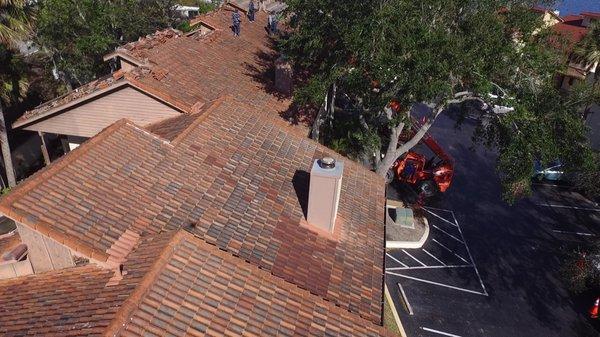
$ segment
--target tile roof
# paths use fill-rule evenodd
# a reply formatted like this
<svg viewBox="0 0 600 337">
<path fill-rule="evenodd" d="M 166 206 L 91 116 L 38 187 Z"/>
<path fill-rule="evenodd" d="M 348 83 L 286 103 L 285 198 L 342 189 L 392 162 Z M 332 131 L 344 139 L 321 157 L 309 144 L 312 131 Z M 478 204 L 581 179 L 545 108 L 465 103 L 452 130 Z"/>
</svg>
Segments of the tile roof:
<svg viewBox="0 0 600 337">
<path fill-rule="evenodd" d="M 580 15 L 587 17 L 593 18 L 600 19 L 600 12 L 582 12 Z"/>
<path fill-rule="evenodd" d="M 42 233 L 105 266 L 125 261 L 125 266 L 149 237 L 184 229 L 195 235 L 177 234 L 162 252 L 154 251 L 154 264 L 144 277 L 138 276 L 136 290 L 128 288 L 129 300 L 110 306 L 122 308 L 116 313 L 111 311 L 110 331 L 129 321 L 122 335 L 139 332 L 140 319 L 148 319 L 147 329 L 162 328 L 160 335 L 182 328 L 179 318 L 164 323 L 164 314 L 171 314 L 168 299 L 160 298 L 165 307 L 154 312 L 147 312 L 147 307 L 156 304 L 174 270 L 181 270 L 182 277 L 169 291 L 177 292 L 188 280 L 199 286 L 207 282 L 229 282 L 233 291 L 241 283 L 246 290 L 236 295 L 240 305 L 231 308 L 230 297 L 216 292 L 201 296 L 188 289 L 189 305 L 203 304 L 205 317 L 193 317 L 219 335 L 226 331 L 234 335 L 245 321 L 247 334 L 264 335 L 275 329 L 298 334 L 373 335 L 384 333 L 376 325 L 381 324 L 384 247 L 384 183 L 382 178 L 359 165 L 306 138 L 304 129 L 292 126 L 279 116 L 291 103 L 270 93 L 268 81 L 261 76 L 269 72 L 273 57 L 263 25 L 264 14 L 258 13 L 257 24 L 243 23 L 241 38 L 231 37 L 229 30 L 230 12 L 224 10 L 203 17 L 204 22 L 215 30 L 204 36 L 173 36 L 152 41 L 148 48 L 131 44 L 132 57 L 143 57 L 151 66 L 139 67 L 124 77 L 137 87 L 189 107 L 187 114 L 143 127 L 126 120 L 118 121 L 59 160 L 28 179 L 0 200 L 0 212 Z M 309 229 L 304 218 L 310 168 L 314 160 L 326 155 L 346 161 L 335 234 L 327 237 Z M 99 283 L 114 284 L 114 277 L 97 271 Z M 217 303 L 225 309 L 216 315 L 209 307 Z M 164 256 L 175 246 L 177 251 L 170 260 Z M 232 272 L 240 270 L 248 276 L 242 280 Z M 251 300 L 257 301 L 255 306 L 241 305 Z M 191 278 L 186 272 L 203 272 Z M 222 266 L 213 265 L 216 259 L 222 261 Z M 129 273 L 119 284 L 130 279 Z"/>
<path fill-rule="evenodd" d="M 148 57 L 149 62 L 164 69 L 166 75 L 160 79 L 150 76 L 139 76 L 138 81 L 143 87 L 167 92 L 174 99 L 192 105 L 201 102 L 210 102 L 224 95 L 230 95 L 244 99 L 255 104 L 269 105 L 275 117 L 280 118 L 277 113 L 286 110 L 291 102 L 286 99 L 281 99 L 266 90 L 270 68 L 273 64 L 276 55 L 272 48 L 272 42 L 266 33 L 266 13 L 258 12 L 255 23 L 242 22 L 242 35 L 238 38 L 233 37 L 230 29 L 231 21 L 231 10 L 222 10 L 204 15 L 199 20 L 214 28 L 214 31 L 202 36 L 184 36 L 167 40 L 159 47 L 144 48 L 144 57 Z"/>
<path fill-rule="evenodd" d="M 185 35 L 173 29 L 160 31 L 118 48 L 113 54 L 136 60 L 142 65 L 127 73 L 117 72 L 115 76 L 123 77 L 127 83 L 187 113 L 196 113 L 199 107 L 224 95 L 232 95 L 269 108 L 275 118 L 281 118 L 280 114 L 288 109 L 290 103 L 289 99 L 279 97 L 272 92 L 270 81 L 272 76 L 272 67 L 276 54 L 272 48 L 272 41 L 266 33 L 266 14 L 261 12 L 256 13 L 256 22 L 250 23 L 244 20 L 242 24 L 242 35 L 238 38 L 233 37 L 230 30 L 231 10 L 224 6 L 224 9 L 201 16 L 197 20 L 213 30 L 207 34 L 197 34 Z M 32 118 L 51 109 L 56 109 L 76 99 L 91 94 L 111 81 L 112 76 L 83 85 L 78 91 L 46 103 L 39 107 L 26 113 L 14 125 L 19 127 Z"/>
<path fill-rule="evenodd" d="M 553 30 L 560 38 L 565 39 L 565 41 L 560 41 L 552 38 L 550 42 L 563 50 L 567 52 L 571 51 L 575 45 L 585 37 L 589 31 L 589 29 L 584 27 L 575 26 L 570 24 L 564 23 L 559 23 L 551 27 Z"/>
<path fill-rule="evenodd" d="M 200 118 L 170 143 L 127 121 L 121 121 L 108 128 L 57 162 L 20 185 L 0 201 L 0 211 L 10 217 L 42 232 L 99 261 L 107 261 L 113 257 L 109 250 L 127 230 L 143 235 L 193 225 L 193 232 L 206 240 L 271 272 L 364 317 L 377 322 L 381 316 L 384 235 L 383 231 L 384 183 L 380 177 L 303 136 L 295 135 L 285 121 L 273 121 L 269 111 L 232 97 L 225 97 L 211 105 Z M 308 173 L 313 160 L 326 154 L 346 161 L 338 217 L 341 221 L 338 241 L 323 237 L 303 226 L 304 217 L 302 205 L 308 185 Z"/>
<path fill-rule="evenodd" d="M 383 328 L 359 317 L 331 303 L 269 273 L 182 230 L 172 240 L 172 253 L 162 261 L 162 267 L 148 287 L 137 296 L 132 296 L 106 334 L 120 336 L 163 336 L 167 334 L 175 336 L 193 335 L 250 336 L 394 336 Z"/>
<path fill-rule="evenodd" d="M 101 336 L 109 324 L 116 316 L 118 309 L 142 281 L 155 262 L 156 257 L 160 255 L 175 233 L 164 233 L 144 238 L 137 249 L 131 253 L 124 264 L 124 268 L 127 272 L 119 282 L 110 282 L 114 275 L 114 270 L 101 268 L 92 264 L 55 271 L 0 281 L 0 336 Z"/>
<path fill-rule="evenodd" d="M 580 15 L 576 15 L 572 14 L 571 15 L 567 15 L 563 17 L 562 18 L 564 23 L 573 25 L 574 24 L 579 26 L 584 17 Z"/>
</svg>

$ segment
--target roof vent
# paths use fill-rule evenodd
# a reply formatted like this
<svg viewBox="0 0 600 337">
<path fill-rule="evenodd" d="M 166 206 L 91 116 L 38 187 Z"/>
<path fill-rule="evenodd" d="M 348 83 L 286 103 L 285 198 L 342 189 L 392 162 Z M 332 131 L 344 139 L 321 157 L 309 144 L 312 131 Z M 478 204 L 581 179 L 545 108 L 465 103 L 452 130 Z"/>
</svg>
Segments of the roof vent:
<svg viewBox="0 0 600 337">
<path fill-rule="evenodd" d="M 314 161 L 310 174 L 310 180 L 307 215 L 307 222 L 318 229 L 333 233 L 338 210 L 343 172 L 343 162 L 336 162 L 335 158 L 325 157 Z"/>
</svg>

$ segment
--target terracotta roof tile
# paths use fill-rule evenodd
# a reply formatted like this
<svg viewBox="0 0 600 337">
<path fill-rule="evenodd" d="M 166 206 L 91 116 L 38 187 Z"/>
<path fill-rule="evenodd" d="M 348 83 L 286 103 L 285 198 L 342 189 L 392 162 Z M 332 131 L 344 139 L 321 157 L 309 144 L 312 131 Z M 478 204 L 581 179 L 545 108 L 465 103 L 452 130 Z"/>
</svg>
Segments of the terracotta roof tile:
<svg viewBox="0 0 600 337">
<path fill-rule="evenodd" d="M 598 19 L 600 19 L 600 12 L 582 12 L 581 15 L 587 17 Z"/>
<path fill-rule="evenodd" d="M 69 165 L 54 164 L 55 168 L 23 183 L 0 202 L 0 210 L 10 216 L 18 213 L 21 219 L 32 219 L 26 225 L 45 227 L 62 234 L 66 244 L 81 243 L 94 252 L 99 251 L 108 255 L 110 248 L 127 229 L 142 235 L 194 225 L 192 231 L 206 240 L 271 272 L 366 318 L 378 322 L 381 316 L 384 236 L 383 232 L 384 184 L 380 177 L 308 139 L 293 133 L 285 122 L 276 123 L 263 108 L 229 97 L 213 104 L 201 123 L 192 123 L 179 139 L 169 144 L 128 122 L 101 133 L 64 158 Z M 309 171 L 313 161 L 326 154 L 346 161 L 338 217 L 340 221 L 338 240 L 322 236 L 304 226 L 303 206 L 307 193 Z M 45 198 L 52 192 L 57 193 L 61 198 Z"/>
<path fill-rule="evenodd" d="M 94 265 L 88 265 L 0 281 L 0 334 L 4 336 L 32 336 L 37 335 L 52 336 L 100 336 L 115 317 L 120 306 L 138 286 L 152 266 L 155 259 L 170 241 L 175 233 L 166 233 L 146 237 L 124 262 L 124 269 L 127 273 L 120 282 L 113 285 L 106 284 L 114 274 L 113 270 L 100 268 Z"/>
<path fill-rule="evenodd" d="M 267 336 L 281 335 L 292 336 L 394 336 L 382 327 L 359 317 L 325 300 L 274 276 L 270 273 L 203 241 L 181 230 L 173 239 L 171 255 L 164 258 L 161 269 L 142 296 L 128 299 L 129 310 L 122 311 L 120 316 L 110 325 L 107 335 L 128 336 L 163 335 L 167 333 L 175 335 L 213 334 L 221 336 L 237 336 L 244 335 Z"/>
<path fill-rule="evenodd" d="M 126 120 L 115 123 L 64 157 L 21 184 L 0 201 L 0 211 L 86 255 L 100 261 L 119 261 L 138 252 L 149 237 L 185 228 L 198 238 L 179 233 L 180 241 L 174 239 L 143 259 L 147 273 L 137 279 L 138 286 L 117 311 L 106 315 L 115 318 L 110 329 L 121 326 L 116 322 L 130 322 L 122 335 L 199 333 L 205 328 L 210 333 L 235 335 L 242 331 L 250 335 L 272 335 L 277 332 L 300 335 L 355 335 L 352 329 L 365 329 L 364 334 L 380 334 L 381 309 L 383 276 L 384 180 L 355 163 L 306 138 L 304 129 L 291 126 L 279 116 L 291 103 L 267 92 L 262 74 L 268 73 L 273 55 L 263 26 L 264 14 L 258 13 L 257 24 L 243 24 L 241 38 L 232 37 L 229 30 L 230 12 L 223 10 L 201 18 L 215 30 L 204 36 L 165 36 L 155 41 L 153 37 L 119 51 L 149 62 L 124 76 L 128 82 L 175 105 L 192 109 L 186 114 L 141 128 Z M 325 236 L 307 228 L 303 210 L 307 203 L 308 175 L 313 159 L 329 155 L 346 162 L 335 236 Z M 106 284 L 123 284 L 132 277 L 129 273 L 120 281 L 112 272 L 100 278 Z M 212 291 L 203 293 L 201 286 L 210 283 Z M 168 260 L 164 257 L 176 246 L 176 252 Z"/>
<path fill-rule="evenodd" d="M 576 15 L 570 14 L 572 15 L 567 15 L 563 17 L 563 22 L 566 24 L 579 26 L 584 17 L 580 15 Z"/>
<path fill-rule="evenodd" d="M 565 23 L 559 23 L 551 27 L 559 38 L 566 40 L 564 41 L 557 40 L 553 38 L 551 42 L 558 47 L 559 47 L 567 52 L 572 50 L 574 46 L 586 36 L 589 31 L 588 28 L 576 26 Z"/>
<path fill-rule="evenodd" d="M 201 16 L 199 19 L 215 30 L 204 36 L 194 35 L 186 36 L 175 30 L 171 29 L 160 31 L 118 48 L 115 53 L 140 60 L 141 65 L 125 75 L 125 81 L 137 88 L 187 113 L 197 112 L 198 106 L 215 100 L 223 95 L 231 95 L 270 108 L 272 117 L 280 119 L 280 114 L 288 109 L 291 100 L 278 97 L 264 89 L 270 86 L 268 77 L 276 55 L 272 48 L 272 42 L 266 33 L 266 14 L 260 12 L 256 14 L 256 22 L 251 24 L 246 21 L 242 22 L 242 33 L 240 38 L 233 37 L 230 28 L 231 12 L 228 8 Z M 114 80 L 111 75 L 83 86 L 75 92 L 49 102 L 23 115 L 15 124 L 19 125 L 52 108 L 57 108 L 74 100 L 90 94 Z"/>
</svg>

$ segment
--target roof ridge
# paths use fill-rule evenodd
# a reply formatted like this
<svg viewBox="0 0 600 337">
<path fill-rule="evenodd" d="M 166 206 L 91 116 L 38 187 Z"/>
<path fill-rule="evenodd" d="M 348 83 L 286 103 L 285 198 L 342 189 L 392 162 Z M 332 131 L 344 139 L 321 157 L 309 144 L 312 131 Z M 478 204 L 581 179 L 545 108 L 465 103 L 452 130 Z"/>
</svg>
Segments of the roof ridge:
<svg viewBox="0 0 600 337">
<path fill-rule="evenodd" d="M 71 272 L 75 272 L 78 270 L 96 269 L 99 271 L 105 271 L 109 272 L 110 270 L 101 267 L 95 264 L 88 264 L 82 265 L 69 267 L 60 269 L 55 269 L 47 271 L 41 272 L 9 278 L 4 279 L 0 279 L 0 288 L 6 284 L 14 282 L 18 282 L 22 283 L 26 279 L 39 278 L 51 275 L 56 275 L 65 274 Z"/>
<path fill-rule="evenodd" d="M 199 115 L 194 122 L 190 124 L 190 125 L 171 141 L 171 145 L 175 146 L 180 143 L 200 124 L 210 115 L 212 111 L 221 106 L 224 101 L 233 99 L 232 95 L 226 94 L 212 101 L 207 103 L 208 107 L 201 113 Z"/>
<path fill-rule="evenodd" d="M 186 230 L 180 229 L 174 231 L 175 233 L 162 250 L 161 254 L 157 257 L 133 291 L 123 302 L 115 314 L 115 316 L 103 333 L 104 336 L 116 336 L 119 331 L 125 324 L 127 320 L 140 303 L 151 286 L 156 280 L 158 276 L 162 271 L 164 266 L 168 263 L 169 259 L 175 252 L 175 247 L 181 240 L 185 234 Z"/>
<path fill-rule="evenodd" d="M 187 103 L 181 102 L 175 98 L 168 94 L 163 90 L 159 90 L 152 87 L 146 84 L 141 82 L 133 72 L 127 72 L 124 77 L 127 82 L 134 87 L 151 96 L 159 100 L 168 105 L 170 105 L 176 109 L 184 112 L 188 112 L 192 108 Z M 151 72 L 153 67 L 143 66 L 138 66 L 133 70 L 134 72 L 138 70 L 149 69 Z M 141 76 L 146 76 L 142 74 Z"/>
</svg>

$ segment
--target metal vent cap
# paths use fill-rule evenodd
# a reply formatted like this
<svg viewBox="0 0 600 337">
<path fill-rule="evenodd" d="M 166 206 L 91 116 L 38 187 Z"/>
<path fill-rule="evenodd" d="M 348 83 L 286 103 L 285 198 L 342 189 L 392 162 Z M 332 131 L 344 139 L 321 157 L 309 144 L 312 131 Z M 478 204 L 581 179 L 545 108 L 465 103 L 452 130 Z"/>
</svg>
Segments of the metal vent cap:
<svg viewBox="0 0 600 337">
<path fill-rule="evenodd" d="M 318 163 L 321 168 L 326 169 L 331 169 L 335 168 L 335 166 L 336 162 L 334 158 L 330 157 L 324 157 L 320 159 L 319 159 Z"/>
</svg>

